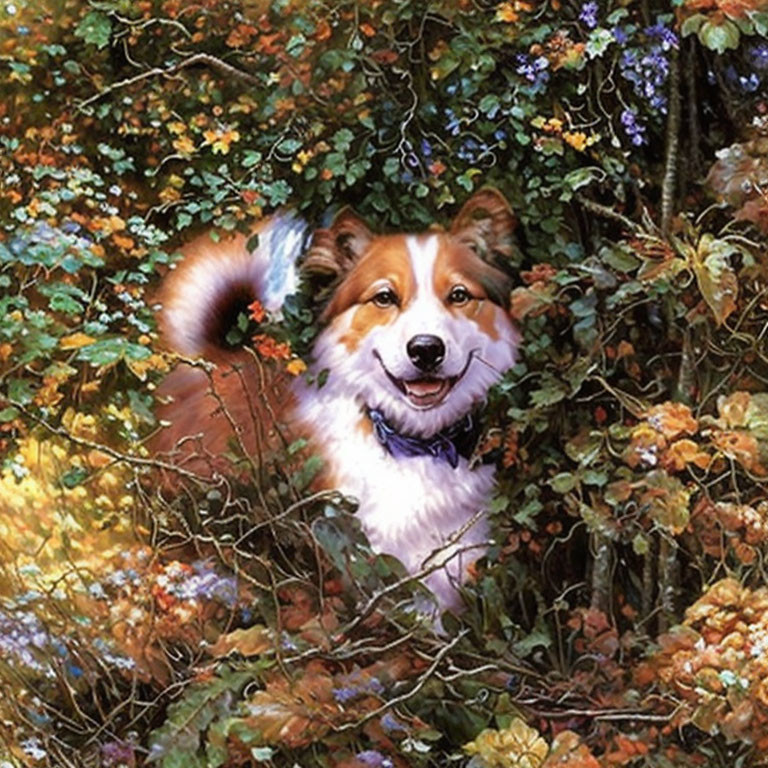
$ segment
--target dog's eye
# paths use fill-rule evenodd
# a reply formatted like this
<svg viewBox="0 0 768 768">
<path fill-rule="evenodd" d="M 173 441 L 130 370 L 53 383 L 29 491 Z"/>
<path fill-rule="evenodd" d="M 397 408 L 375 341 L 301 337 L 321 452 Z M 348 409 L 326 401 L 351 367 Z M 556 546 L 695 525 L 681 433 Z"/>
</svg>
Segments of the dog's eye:
<svg viewBox="0 0 768 768">
<path fill-rule="evenodd" d="M 397 296 L 393 290 L 389 288 L 384 288 L 375 294 L 372 299 L 373 303 L 378 307 L 383 308 L 387 308 L 391 306 L 397 306 L 399 302 Z"/>
<path fill-rule="evenodd" d="M 462 285 L 456 285 L 451 290 L 448 296 L 448 301 L 449 303 L 457 306 L 465 304 L 472 299 L 472 297 L 467 288 Z"/>
</svg>

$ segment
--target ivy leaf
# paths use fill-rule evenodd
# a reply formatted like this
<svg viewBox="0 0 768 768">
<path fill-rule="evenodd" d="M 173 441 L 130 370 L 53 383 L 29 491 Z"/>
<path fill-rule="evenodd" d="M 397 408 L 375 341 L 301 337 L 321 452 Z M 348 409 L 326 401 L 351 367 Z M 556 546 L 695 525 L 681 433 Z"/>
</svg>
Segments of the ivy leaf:
<svg viewBox="0 0 768 768">
<path fill-rule="evenodd" d="M 85 43 L 92 44 L 101 49 L 107 46 L 109 43 L 112 27 L 111 21 L 108 15 L 99 11 L 91 11 L 85 15 L 78 25 L 75 31 L 75 36 L 83 39 Z"/>
<path fill-rule="evenodd" d="M 704 46 L 722 55 L 728 49 L 735 49 L 739 46 L 740 34 L 738 26 L 729 20 L 725 20 L 719 24 L 708 21 L 701 25 L 698 31 L 698 35 L 699 39 Z"/>
</svg>

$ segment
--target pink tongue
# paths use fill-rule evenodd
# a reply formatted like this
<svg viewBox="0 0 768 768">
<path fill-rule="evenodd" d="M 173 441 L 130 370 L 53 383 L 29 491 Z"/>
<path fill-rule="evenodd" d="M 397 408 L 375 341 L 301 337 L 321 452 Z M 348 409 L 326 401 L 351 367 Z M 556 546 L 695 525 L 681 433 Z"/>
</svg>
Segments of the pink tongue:
<svg viewBox="0 0 768 768">
<path fill-rule="evenodd" d="M 439 393 L 443 386 L 443 380 L 432 380 L 426 379 L 424 380 L 416 380 L 404 383 L 409 394 L 415 395 L 419 397 L 423 397 Z"/>
</svg>

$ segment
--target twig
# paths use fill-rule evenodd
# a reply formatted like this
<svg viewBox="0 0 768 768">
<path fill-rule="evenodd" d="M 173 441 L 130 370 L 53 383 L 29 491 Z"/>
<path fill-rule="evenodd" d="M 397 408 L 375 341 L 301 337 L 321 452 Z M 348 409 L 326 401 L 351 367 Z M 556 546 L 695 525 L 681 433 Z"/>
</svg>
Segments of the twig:
<svg viewBox="0 0 768 768">
<path fill-rule="evenodd" d="M 641 230 L 640 226 L 627 217 L 609 207 L 596 202 L 580 194 L 576 194 L 575 199 L 585 210 L 598 216 L 616 221 L 620 223 L 631 232 L 635 233 Z"/>
<path fill-rule="evenodd" d="M 430 666 L 410 690 L 390 700 L 377 709 L 370 712 L 363 717 L 353 722 L 347 723 L 333 730 L 340 732 L 358 728 L 367 722 L 415 696 L 424 686 L 435 672 L 446 655 L 468 634 L 469 630 L 465 629 L 461 632 L 448 644 L 441 649 Z"/>
<path fill-rule="evenodd" d="M 198 65 L 205 65 L 217 71 L 223 76 L 233 78 L 254 86 L 261 85 L 261 81 L 255 76 L 243 71 L 212 55 L 204 53 L 197 53 L 182 61 L 168 67 L 156 67 L 129 78 L 118 81 L 108 86 L 103 90 L 78 104 L 77 109 L 81 110 L 113 92 L 153 77 L 160 76 L 169 77 L 188 67 Z"/>
<path fill-rule="evenodd" d="M 56 427 L 49 422 L 33 413 L 18 401 L 9 400 L 8 402 L 37 424 L 43 427 L 52 434 L 66 439 L 77 446 L 99 451 L 110 456 L 117 461 L 121 461 L 130 464 L 155 468 L 177 473 L 186 478 L 198 482 L 209 484 L 216 479 L 197 474 L 174 464 L 155 459 L 145 458 L 120 452 L 104 444 L 78 437 L 62 427 Z"/>
</svg>

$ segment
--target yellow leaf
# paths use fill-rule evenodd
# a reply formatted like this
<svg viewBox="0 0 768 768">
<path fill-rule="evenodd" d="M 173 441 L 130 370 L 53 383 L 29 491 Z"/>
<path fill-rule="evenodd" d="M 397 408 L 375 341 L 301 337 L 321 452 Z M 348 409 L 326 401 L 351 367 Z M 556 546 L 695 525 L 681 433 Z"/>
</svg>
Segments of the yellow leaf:
<svg viewBox="0 0 768 768">
<path fill-rule="evenodd" d="M 94 343 L 96 339 L 82 332 L 76 332 L 76 333 L 63 337 L 59 343 L 60 348 L 67 350 L 72 349 L 77 349 Z"/>
<path fill-rule="evenodd" d="M 539 768 L 547 756 L 549 747 L 537 730 L 528 726 L 521 718 L 514 718 L 507 728 L 501 730 L 485 729 L 475 739 L 464 746 L 464 750 L 469 754 L 479 756 L 487 768 Z"/>
</svg>

